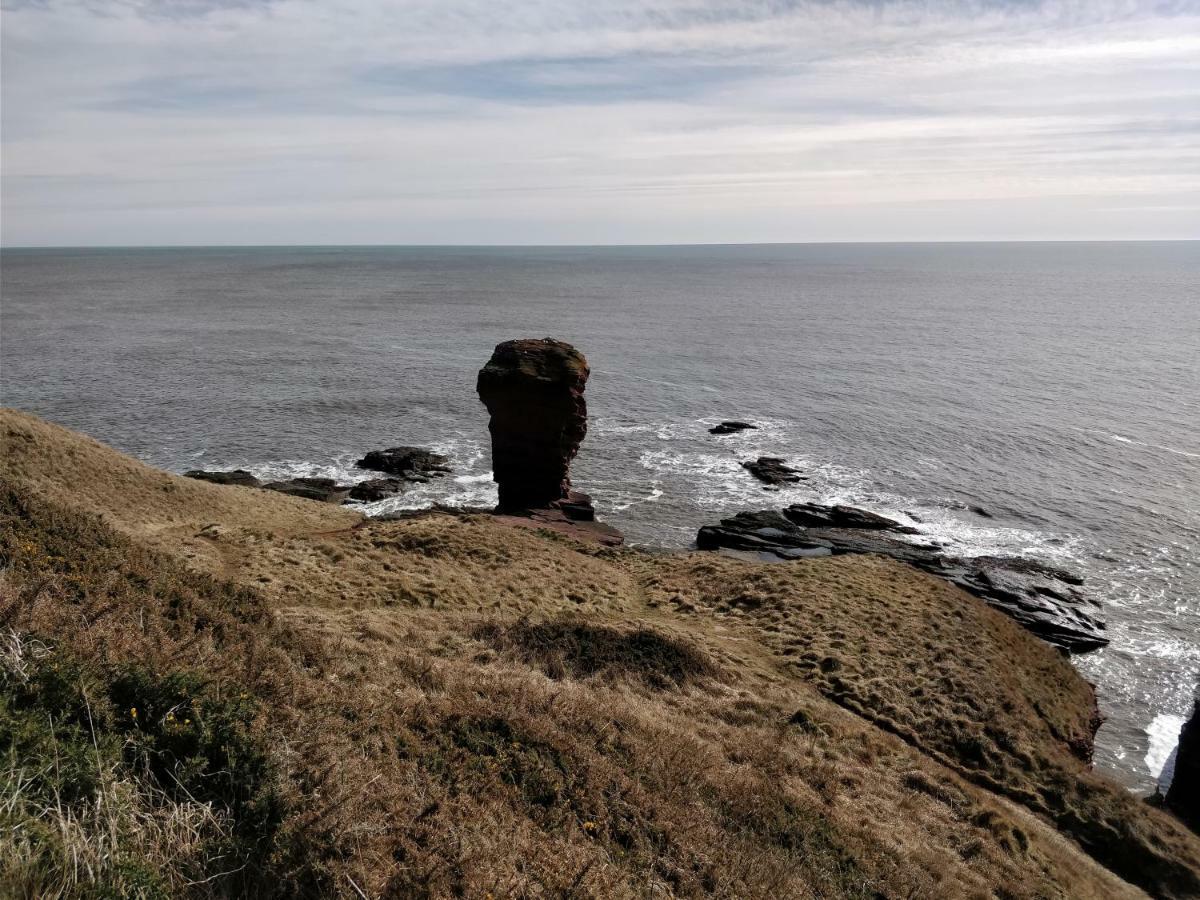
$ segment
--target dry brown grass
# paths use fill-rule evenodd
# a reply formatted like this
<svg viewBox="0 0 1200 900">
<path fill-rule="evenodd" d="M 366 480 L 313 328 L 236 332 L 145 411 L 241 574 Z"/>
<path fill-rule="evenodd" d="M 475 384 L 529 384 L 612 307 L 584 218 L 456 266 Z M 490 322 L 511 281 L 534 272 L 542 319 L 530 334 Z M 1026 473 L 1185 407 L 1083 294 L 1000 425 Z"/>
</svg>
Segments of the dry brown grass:
<svg viewBox="0 0 1200 900">
<path fill-rule="evenodd" d="M 9 627 L 67 645 L 84 658 L 199 670 L 249 688 L 262 700 L 258 727 L 274 762 L 289 811 L 255 891 L 331 896 L 680 896 L 1138 897 L 1132 881 L 1165 896 L 1189 896 L 1200 844 L 1166 817 L 1088 772 L 1075 751 L 1091 726 L 1091 691 L 1064 660 L 976 599 L 895 563 L 861 558 L 761 566 L 705 555 L 670 557 L 590 549 L 472 517 L 435 514 L 399 522 L 361 524 L 354 514 L 292 498 L 173 479 L 31 417 L 9 412 L 0 417 L 9 487 L 3 615 Z M 102 474 L 78 504 L 68 485 L 85 471 Z M 1115 861 L 1105 829 L 1132 849 Z M 86 515 L 104 510 L 106 527 Z"/>
</svg>

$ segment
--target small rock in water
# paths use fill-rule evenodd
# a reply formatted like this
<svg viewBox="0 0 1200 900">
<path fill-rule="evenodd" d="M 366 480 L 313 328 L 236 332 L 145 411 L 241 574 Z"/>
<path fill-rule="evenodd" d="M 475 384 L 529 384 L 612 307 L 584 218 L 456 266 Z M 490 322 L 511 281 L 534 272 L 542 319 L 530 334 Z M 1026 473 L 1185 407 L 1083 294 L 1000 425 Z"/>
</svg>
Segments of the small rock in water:
<svg viewBox="0 0 1200 900">
<path fill-rule="evenodd" d="M 595 510 L 590 495 L 578 491 L 570 490 L 565 498 L 552 502 L 550 506 L 559 510 L 570 520 L 580 522 L 589 522 L 595 520 Z"/>
<path fill-rule="evenodd" d="M 421 448 L 408 446 L 399 446 L 382 450 L 371 451 L 354 464 L 359 468 L 382 472 L 410 480 L 414 480 L 424 477 L 445 475 L 451 471 L 446 456 Z"/>
<path fill-rule="evenodd" d="M 229 471 L 213 471 L 191 470 L 184 473 L 185 477 L 217 484 L 256 487 L 260 487 L 260 481 L 247 470 L 236 469 Z"/>
<path fill-rule="evenodd" d="M 745 430 L 756 430 L 758 426 L 748 423 L 740 421 L 731 420 L 729 421 L 724 421 L 709 429 L 710 433 L 716 435 L 723 435 L 735 433 Z"/>
<path fill-rule="evenodd" d="M 983 518 L 989 518 L 987 519 L 995 518 L 993 514 L 982 506 L 974 505 L 970 505 L 966 508 L 970 511 Z"/>
<path fill-rule="evenodd" d="M 803 478 L 797 469 L 788 466 L 782 458 L 768 457 L 761 457 L 756 460 L 741 463 L 755 478 L 769 485 L 778 485 L 799 482 Z"/>
<path fill-rule="evenodd" d="M 400 493 L 403 489 L 403 481 L 393 478 L 365 480 L 354 485 L 349 492 L 349 499 L 364 502 L 375 502 Z"/>
</svg>

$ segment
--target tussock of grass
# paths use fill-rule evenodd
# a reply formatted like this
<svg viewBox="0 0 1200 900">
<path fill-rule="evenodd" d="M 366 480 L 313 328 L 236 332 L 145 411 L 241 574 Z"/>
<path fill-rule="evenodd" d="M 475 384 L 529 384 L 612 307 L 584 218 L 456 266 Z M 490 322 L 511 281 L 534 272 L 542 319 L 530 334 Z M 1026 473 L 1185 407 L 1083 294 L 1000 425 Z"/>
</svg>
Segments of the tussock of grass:
<svg viewBox="0 0 1200 900">
<path fill-rule="evenodd" d="M 1074 748 L 1091 726 L 1090 690 L 1069 666 L 1010 622 L 964 594 L 888 561 L 835 559 L 766 567 L 706 556 L 665 557 L 588 548 L 505 527 L 483 516 L 430 515 L 375 523 L 315 504 L 198 482 L 199 494 L 89 441 L 17 413 L 2 413 L 0 511 L 0 635 L 8 636 L 3 697 L 8 784 L 0 800 L 0 877 L 23 896 L 479 896 L 954 897 L 1139 897 L 1138 883 L 1163 896 L 1189 896 L 1200 844 L 1163 815 L 1088 772 Z M 78 499 L 60 478 L 100 472 Z"/>
<path fill-rule="evenodd" d="M 537 623 L 523 619 L 506 626 L 490 622 L 473 631 L 476 638 L 499 650 L 510 650 L 525 664 L 534 666 L 553 678 L 623 677 L 644 681 L 654 687 L 660 688 L 717 675 L 718 669 L 705 653 L 684 639 L 666 635 L 651 628 L 623 629 L 591 624 L 578 619 L 569 618 Z"/>
</svg>

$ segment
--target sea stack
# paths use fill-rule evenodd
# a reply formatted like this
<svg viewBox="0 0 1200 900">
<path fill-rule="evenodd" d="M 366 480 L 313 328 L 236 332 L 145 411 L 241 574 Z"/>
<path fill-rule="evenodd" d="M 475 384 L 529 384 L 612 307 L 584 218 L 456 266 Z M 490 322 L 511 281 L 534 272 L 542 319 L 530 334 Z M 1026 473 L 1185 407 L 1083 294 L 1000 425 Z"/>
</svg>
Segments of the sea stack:
<svg viewBox="0 0 1200 900">
<path fill-rule="evenodd" d="M 590 372 L 584 355 L 568 343 L 547 338 L 510 340 L 497 345 L 491 357 L 478 374 L 477 390 L 490 415 L 494 480 L 499 487 L 499 512 L 508 513 L 559 506 L 582 504 L 591 509 L 585 498 L 572 494 L 569 468 L 586 433 L 587 414 L 584 390 Z"/>
<path fill-rule="evenodd" d="M 1200 832 L 1200 696 L 1196 698 L 1190 719 L 1186 722 L 1181 730 L 1175 764 L 1174 775 L 1166 796 L 1166 805 L 1194 830 Z"/>
</svg>

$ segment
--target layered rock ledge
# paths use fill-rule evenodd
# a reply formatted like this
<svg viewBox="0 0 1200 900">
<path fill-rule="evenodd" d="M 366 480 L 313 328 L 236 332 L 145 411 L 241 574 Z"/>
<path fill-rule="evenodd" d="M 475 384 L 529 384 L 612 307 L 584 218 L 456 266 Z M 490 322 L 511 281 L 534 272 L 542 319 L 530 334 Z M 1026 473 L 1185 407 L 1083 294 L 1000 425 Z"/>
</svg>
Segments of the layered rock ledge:
<svg viewBox="0 0 1200 900">
<path fill-rule="evenodd" d="M 943 578 L 987 602 L 1047 642 L 1072 653 L 1088 652 L 1109 644 L 1097 603 L 1078 590 L 1083 580 L 1071 573 L 1031 560 L 994 557 L 963 558 L 945 554 L 940 544 L 905 541 L 899 535 L 915 535 L 916 529 L 870 511 L 838 505 L 800 504 L 778 511 L 744 512 L 698 531 L 696 542 L 698 549 L 731 551 L 770 561 L 855 553 L 886 555 Z"/>
</svg>

